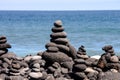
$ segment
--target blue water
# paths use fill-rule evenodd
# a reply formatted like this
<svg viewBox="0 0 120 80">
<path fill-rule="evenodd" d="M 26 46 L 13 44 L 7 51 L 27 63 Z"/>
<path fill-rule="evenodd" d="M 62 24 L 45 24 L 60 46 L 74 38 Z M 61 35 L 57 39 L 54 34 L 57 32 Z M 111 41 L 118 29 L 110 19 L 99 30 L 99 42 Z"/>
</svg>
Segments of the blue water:
<svg viewBox="0 0 120 80">
<path fill-rule="evenodd" d="M 24 56 L 28 54 L 36 54 L 37 52 L 46 50 L 45 48 L 45 44 L 49 42 L 50 39 L 51 29 L 53 27 L 53 23 L 54 21 L 59 19 L 63 21 L 63 25 L 68 35 L 68 39 L 69 39 L 71 44 L 77 49 L 82 45 L 84 45 L 87 51 L 88 55 L 101 55 L 103 52 L 101 48 L 105 45 L 109 45 L 107 44 L 113 45 L 115 52 L 115 53 L 119 54 L 120 52 L 120 11 L 0 11 L 0 35 L 4 35 L 7 36 L 8 42 L 9 43 L 12 45 L 12 48 L 8 50 L 15 53 L 19 56 Z"/>
</svg>

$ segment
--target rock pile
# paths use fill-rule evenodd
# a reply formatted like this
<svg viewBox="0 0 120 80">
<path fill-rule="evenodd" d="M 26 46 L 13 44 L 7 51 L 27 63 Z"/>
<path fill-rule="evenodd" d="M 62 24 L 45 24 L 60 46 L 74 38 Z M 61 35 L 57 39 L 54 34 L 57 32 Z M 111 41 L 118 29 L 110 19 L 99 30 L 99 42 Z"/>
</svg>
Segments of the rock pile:
<svg viewBox="0 0 120 80">
<path fill-rule="evenodd" d="M 83 45 L 79 47 L 78 51 L 70 44 L 67 38 L 67 34 L 64 31 L 64 29 L 60 20 L 56 20 L 58 21 L 55 21 L 54 26 L 52 29 L 52 33 L 53 32 L 50 36 L 51 38 L 50 42 L 45 45 L 45 46 L 47 50 L 43 52 L 38 53 L 37 55 L 28 55 L 24 57 L 18 57 L 13 53 L 8 52 L 8 49 L 6 48 L 11 48 L 11 45 L 7 43 L 6 44 L 7 40 L 6 37 L 2 36 L 0 38 L 0 80 L 120 80 L 120 55 L 119 57 L 115 55 L 113 47 L 110 45 L 105 46 L 101 49 L 105 51 L 105 53 L 100 56 L 97 56 L 91 57 L 87 55 L 85 47 Z"/>
<path fill-rule="evenodd" d="M 7 53 L 8 51 L 7 47 L 8 48 L 11 48 L 11 45 L 9 43 L 5 43 L 7 42 L 7 40 L 5 36 L 1 36 L 0 39 L 0 56 L 1 56 Z"/>
<path fill-rule="evenodd" d="M 100 68 L 104 70 L 102 71 L 108 71 L 109 70 L 113 71 L 113 68 L 116 72 L 116 69 L 119 73 L 120 69 L 120 66 L 118 57 L 115 55 L 113 47 L 110 45 L 106 45 L 108 46 L 104 46 L 102 49 L 106 52 L 102 55 L 101 56 L 101 57 L 97 65 L 99 66 L 97 67 L 101 67 Z"/>
</svg>

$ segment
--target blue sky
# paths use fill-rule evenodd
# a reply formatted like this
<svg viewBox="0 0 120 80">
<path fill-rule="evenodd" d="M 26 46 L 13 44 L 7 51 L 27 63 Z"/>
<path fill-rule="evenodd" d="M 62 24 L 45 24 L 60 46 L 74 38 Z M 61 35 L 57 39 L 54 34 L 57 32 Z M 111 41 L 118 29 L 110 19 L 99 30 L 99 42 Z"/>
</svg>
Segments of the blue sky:
<svg viewBox="0 0 120 80">
<path fill-rule="evenodd" d="M 120 10 L 120 0 L 0 0 L 0 10 Z"/>
</svg>

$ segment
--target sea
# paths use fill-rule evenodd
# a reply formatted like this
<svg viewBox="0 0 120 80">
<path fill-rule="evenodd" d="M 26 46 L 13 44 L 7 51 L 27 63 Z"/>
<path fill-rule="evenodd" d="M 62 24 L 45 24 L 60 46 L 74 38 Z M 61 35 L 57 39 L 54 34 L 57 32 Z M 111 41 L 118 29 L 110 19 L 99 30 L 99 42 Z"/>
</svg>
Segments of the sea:
<svg viewBox="0 0 120 80">
<path fill-rule="evenodd" d="M 112 45 L 114 49 L 116 54 L 119 55 L 120 51 L 120 11 L 118 10 L 102 10 L 100 11 L 95 10 L 91 11 L 0 11 L 0 36 L 4 35 L 6 36 L 8 41 L 6 42 L 11 44 L 12 48 L 9 49 L 9 52 L 13 52 L 14 53 L 18 56 L 25 56 L 30 54 L 34 55 L 38 53 L 38 52 L 42 52 L 46 50 L 45 45 L 47 44 L 46 43 L 50 42 L 50 34 L 52 33 L 51 29 L 54 25 L 53 26 L 54 21 L 59 20 L 60 20 L 63 22 L 63 26 L 65 29 L 66 34 L 67 32 L 67 37 L 69 40 L 71 45 L 73 45 L 78 51 L 78 48 L 82 45 L 84 45 L 88 55 L 92 56 L 93 55 L 101 55 L 105 52 L 103 50 L 102 52 L 102 47 L 106 45 Z"/>
</svg>

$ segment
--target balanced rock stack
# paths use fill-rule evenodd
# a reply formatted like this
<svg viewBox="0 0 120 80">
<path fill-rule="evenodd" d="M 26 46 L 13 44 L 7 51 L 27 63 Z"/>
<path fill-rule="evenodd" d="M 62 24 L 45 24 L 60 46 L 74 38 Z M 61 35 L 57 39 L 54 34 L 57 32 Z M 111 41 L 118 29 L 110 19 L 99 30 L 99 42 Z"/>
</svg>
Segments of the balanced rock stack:
<svg viewBox="0 0 120 80">
<path fill-rule="evenodd" d="M 6 44 L 7 40 L 5 36 L 1 36 L 0 39 L 0 56 L 5 54 L 9 51 L 8 50 L 7 48 L 11 48 L 11 45 L 7 43 Z"/>
<path fill-rule="evenodd" d="M 114 68 L 114 72 L 116 70 L 120 72 L 120 66 L 118 57 L 115 55 L 113 47 L 110 45 L 106 45 L 108 46 L 105 46 L 101 49 L 105 51 L 106 52 L 102 55 L 101 56 L 100 61 L 99 59 L 97 66 L 98 64 L 98 68 L 99 67 L 106 71 L 108 70 L 112 70 L 112 72 Z"/>
<path fill-rule="evenodd" d="M 68 40 L 67 38 L 67 34 L 68 33 L 64 32 L 64 28 L 62 26 L 62 22 L 60 20 L 56 20 L 58 21 L 55 21 L 54 26 L 52 29 L 52 33 L 53 32 L 50 36 L 51 38 L 50 42 L 45 45 L 47 46 L 45 46 L 47 50 L 43 53 L 42 57 L 47 61 L 50 61 L 47 63 L 51 65 L 51 63 L 57 62 L 65 67 L 69 68 L 69 70 L 72 70 L 73 60 L 72 61 L 73 56 L 75 57 L 76 55 L 75 50 L 76 52 L 75 48 L 70 45 Z"/>
<path fill-rule="evenodd" d="M 77 52 L 77 58 L 88 59 L 89 57 L 86 53 L 85 47 L 82 45 L 81 44 L 81 48 L 80 46 Z"/>
</svg>

